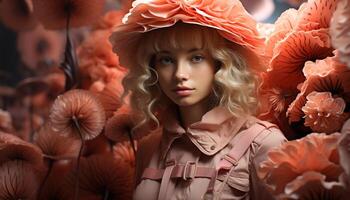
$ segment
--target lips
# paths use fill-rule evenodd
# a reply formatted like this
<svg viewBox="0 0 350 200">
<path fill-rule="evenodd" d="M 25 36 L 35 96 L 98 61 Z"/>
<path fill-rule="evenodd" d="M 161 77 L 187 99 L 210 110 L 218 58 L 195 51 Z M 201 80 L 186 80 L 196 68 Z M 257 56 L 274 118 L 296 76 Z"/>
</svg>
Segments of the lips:
<svg viewBox="0 0 350 200">
<path fill-rule="evenodd" d="M 194 90 L 194 88 L 184 87 L 185 86 L 180 86 L 178 87 L 177 87 L 173 90 L 177 95 L 182 97 L 191 95 L 191 94 Z"/>
</svg>

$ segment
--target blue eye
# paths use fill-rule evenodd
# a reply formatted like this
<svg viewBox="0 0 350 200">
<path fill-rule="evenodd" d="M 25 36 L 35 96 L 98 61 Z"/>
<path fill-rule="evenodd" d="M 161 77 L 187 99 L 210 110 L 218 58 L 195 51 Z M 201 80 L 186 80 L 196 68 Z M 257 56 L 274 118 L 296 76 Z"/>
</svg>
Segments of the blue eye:
<svg viewBox="0 0 350 200">
<path fill-rule="evenodd" d="M 159 63 L 163 65 L 170 65 L 174 63 L 174 61 L 171 57 L 165 56 L 164 57 L 160 57 L 158 60 Z"/>
<path fill-rule="evenodd" d="M 196 55 L 192 57 L 191 60 L 192 62 L 197 63 L 202 62 L 204 60 L 204 56 L 200 55 Z"/>
</svg>

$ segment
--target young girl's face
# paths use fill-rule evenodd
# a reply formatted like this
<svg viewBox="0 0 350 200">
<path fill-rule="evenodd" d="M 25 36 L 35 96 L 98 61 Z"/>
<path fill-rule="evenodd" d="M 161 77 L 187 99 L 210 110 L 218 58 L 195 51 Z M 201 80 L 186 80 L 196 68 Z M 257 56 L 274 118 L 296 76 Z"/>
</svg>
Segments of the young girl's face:
<svg viewBox="0 0 350 200">
<path fill-rule="evenodd" d="M 162 50 L 156 53 L 154 67 L 158 74 L 159 78 L 159 84 L 164 94 L 176 104 L 183 107 L 195 105 L 202 102 L 205 103 L 205 99 L 209 96 L 212 91 L 215 73 L 214 60 L 208 51 L 198 48 L 194 45 L 179 49 L 168 49 Z"/>
</svg>

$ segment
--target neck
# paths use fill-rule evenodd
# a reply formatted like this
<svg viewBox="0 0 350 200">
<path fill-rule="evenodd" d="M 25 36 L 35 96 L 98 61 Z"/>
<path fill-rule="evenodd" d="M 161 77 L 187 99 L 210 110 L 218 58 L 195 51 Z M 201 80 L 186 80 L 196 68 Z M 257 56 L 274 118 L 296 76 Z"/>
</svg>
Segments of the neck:
<svg viewBox="0 0 350 200">
<path fill-rule="evenodd" d="M 180 106 L 179 108 L 180 120 L 182 125 L 185 129 L 192 124 L 201 120 L 204 114 L 214 107 L 213 103 L 210 103 L 210 98 L 208 98 L 194 105 L 188 106 Z"/>
</svg>

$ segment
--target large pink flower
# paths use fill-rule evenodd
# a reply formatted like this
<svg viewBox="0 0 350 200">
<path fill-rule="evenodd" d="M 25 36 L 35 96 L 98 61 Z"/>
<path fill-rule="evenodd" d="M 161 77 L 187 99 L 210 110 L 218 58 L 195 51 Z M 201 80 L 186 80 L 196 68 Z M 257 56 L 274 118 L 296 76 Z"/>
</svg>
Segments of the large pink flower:
<svg viewBox="0 0 350 200">
<path fill-rule="evenodd" d="M 123 90 L 122 86 L 119 80 L 115 80 L 106 84 L 102 91 L 101 90 L 98 94 L 98 97 L 102 104 L 106 113 L 106 115 L 107 119 L 113 116 L 113 113 L 117 111 L 122 105 L 121 99 L 120 98 L 122 94 Z"/>
<path fill-rule="evenodd" d="M 21 199 L 36 200 L 40 182 L 41 181 L 36 170 L 29 164 L 25 162 L 18 160 L 10 161 L 0 165 L 0 178 L 1 182 L 0 187 L 0 199 Z"/>
<path fill-rule="evenodd" d="M 58 65 L 61 60 L 63 53 L 63 35 L 58 32 L 45 30 L 42 26 L 38 26 L 34 30 L 26 32 L 19 33 L 17 43 L 18 49 L 21 56 L 23 62 L 31 69 L 35 69 L 43 65 L 49 67 L 53 66 Z"/>
<path fill-rule="evenodd" d="M 325 199 L 329 195 L 332 197 L 337 197 L 341 195 L 344 190 L 338 180 L 343 171 L 339 163 L 337 151 L 338 141 L 340 137 L 340 133 L 336 133 L 329 135 L 313 133 L 307 136 L 302 139 L 288 142 L 277 148 L 269 152 L 267 160 L 263 161 L 258 170 L 258 175 L 268 187 L 271 192 L 277 197 L 282 198 L 290 198 L 294 197 L 300 199 L 305 199 L 305 197 L 316 196 L 316 199 Z"/>
<path fill-rule="evenodd" d="M 271 56 L 272 58 L 274 49 L 278 42 L 279 42 L 284 39 L 287 35 L 291 33 L 291 32 L 295 27 L 296 26 L 295 21 L 297 20 L 298 14 L 301 11 L 294 9 L 289 9 L 287 10 L 281 14 L 274 24 L 274 29 L 272 33 L 267 37 L 266 42 L 266 48 L 265 52 L 270 58 Z"/>
<path fill-rule="evenodd" d="M 297 11 L 293 9 L 285 12 L 278 20 L 275 25 L 275 30 L 267 39 L 266 55 L 272 58 L 267 72 L 263 74 L 263 81 L 260 87 L 260 93 L 264 103 L 263 107 L 268 108 L 267 112 L 263 113 L 260 117 L 266 120 L 271 120 L 278 124 L 285 134 L 290 135 L 290 139 L 295 138 L 285 117 L 286 110 L 289 105 L 297 96 L 299 92 L 298 86 L 305 81 L 306 76 L 303 72 L 305 62 L 309 62 L 316 59 L 322 59 L 332 55 L 333 49 L 330 44 L 330 39 L 328 33 L 328 29 L 322 29 L 307 31 L 295 31 L 296 27 L 295 22 L 298 18 L 298 13 L 303 12 L 303 7 Z"/>
<path fill-rule="evenodd" d="M 135 124 L 132 118 L 132 114 L 130 110 L 130 108 L 125 109 L 121 109 L 124 107 L 122 107 L 112 116 L 107 122 L 105 128 L 105 135 L 111 140 L 118 142 L 128 141 L 131 134 L 131 131 Z"/>
<path fill-rule="evenodd" d="M 305 125 L 311 127 L 313 131 L 318 132 L 332 133 L 340 130 L 343 124 L 349 115 L 347 113 L 343 113 L 346 105 L 345 102 L 342 98 L 338 97 L 339 98 L 333 98 L 331 92 L 316 92 L 312 92 L 306 97 L 307 101 L 304 107 L 302 107 L 302 110 L 305 114 Z"/>
<path fill-rule="evenodd" d="M 33 15 L 33 4 L 31 0 L 3 0 L 1 1 L 0 2 L 0 16 L 2 23 L 3 23 L 10 28 L 17 31 L 22 30 L 29 30 L 35 27 L 38 23 L 36 19 Z"/>
<path fill-rule="evenodd" d="M 330 43 L 330 38 L 328 34 L 328 29 L 320 29 L 316 30 L 307 32 L 302 31 L 294 32 L 290 34 L 281 42 L 275 47 L 274 51 L 274 55 L 271 61 L 270 66 L 271 70 L 278 70 L 280 78 L 290 79 L 292 75 L 294 80 L 295 78 L 295 83 L 290 83 L 296 88 L 297 85 L 305 80 L 302 70 L 306 61 L 317 59 L 322 59 L 332 55 L 333 50 Z M 285 82 L 276 83 L 277 85 L 281 84 L 282 88 Z"/>
<path fill-rule="evenodd" d="M 135 168 L 135 153 L 131 144 L 129 143 L 131 142 L 122 142 L 120 143 L 116 143 L 113 147 L 113 154 L 115 159 L 119 160 L 123 160 L 127 162 L 130 166 L 131 168 Z M 134 143 L 135 148 L 137 145 L 136 140 Z"/>
<path fill-rule="evenodd" d="M 330 32 L 332 41 L 332 45 L 339 50 L 340 54 L 340 60 L 345 63 L 346 63 L 349 68 L 350 66 L 350 26 L 348 22 L 349 22 L 350 18 L 350 2 L 347 0 L 338 0 L 337 8 L 334 13 L 331 21 L 330 28 Z"/>
<path fill-rule="evenodd" d="M 53 160 L 68 159 L 72 159 L 77 157 L 81 145 L 81 141 L 71 137 L 65 137 L 59 134 L 56 134 L 47 123 L 39 132 L 36 139 L 35 143 L 40 147 L 43 152 L 45 157 Z"/>
<path fill-rule="evenodd" d="M 53 131 L 62 135 L 72 137 L 81 138 L 85 140 L 89 140 L 94 138 L 98 136 L 101 132 L 104 126 L 105 122 L 105 115 L 104 110 L 101 104 L 94 94 L 88 91 L 82 90 L 71 90 L 62 95 L 58 96 L 51 108 L 50 115 L 50 120 L 51 126 Z"/>
<path fill-rule="evenodd" d="M 91 33 L 87 39 L 81 45 L 78 50 L 78 54 L 80 61 L 80 66 L 81 68 L 90 67 L 94 67 L 94 65 L 98 65 L 99 64 L 108 67 L 118 67 L 118 57 L 113 53 L 112 49 L 112 45 L 109 43 L 108 39 L 111 33 L 107 30 L 99 30 Z M 100 45 L 95 45 L 98 44 Z"/>
<path fill-rule="evenodd" d="M 133 187 L 134 174 L 134 170 L 130 168 L 129 164 L 120 159 L 116 159 L 110 154 L 96 154 L 90 156 L 86 158 L 81 158 L 80 173 L 78 174 L 72 171 L 67 175 L 65 185 L 67 194 L 71 197 L 70 199 L 74 197 L 75 181 L 78 177 L 79 181 L 79 199 L 89 199 L 89 197 L 92 199 L 115 199 L 126 200 L 131 199 Z"/>
<path fill-rule="evenodd" d="M 119 56 L 122 65 L 129 68 L 135 66 L 133 62 L 129 57 L 135 50 L 140 41 L 142 33 L 150 31 L 155 29 L 172 26 L 177 22 L 181 21 L 185 23 L 196 24 L 216 29 L 223 37 L 245 48 L 247 52 L 246 56 L 248 56 L 247 61 L 253 61 L 258 55 L 263 55 L 263 41 L 256 28 L 256 23 L 248 13 L 244 9 L 241 3 L 237 0 L 228 1 L 224 0 L 194 0 L 190 1 L 186 0 L 156 0 L 144 1 L 138 0 L 133 3 L 133 7 L 123 20 L 123 25 L 117 27 L 111 38 L 113 45 L 113 49 Z"/>
<path fill-rule="evenodd" d="M 350 100 L 350 95 L 349 97 L 350 89 L 350 78 L 349 80 L 350 71 L 343 64 L 339 63 L 337 56 L 327 58 L 322 61 L 316 61 L 316 63 L 308 63 L 307 65 L 312 68 L 313 66 L 319 68 L 316 70 L 312 70 L 312 72 L 308 69 L 304 70 L 304 71 L 308 77 L 299 89 L 301 91 L 293 102 L 289 107 L 287 113 L 290 122 L 298 122 L 305 115 L 301 108 L 306 104 L 307 99 L 306 98 L 310 93 L 314 91 L 319 92 L 331 92 L 334 97 L 334 95 L 344 99 L 347 104 Z M 317 63 L 322 64 L 328 64 L 330 67 L 323 67 L 325 66 L 318 67 Z"/>
<path fill-rule="evenodd" d="M 23 140 L 11 134 L 0 132 L 0 165 L 7 162 L 15 160 L 18 160 L 23 161 L 30 164 L 38 169 L 42 169 L 44 165 L 43 164 L 43 154 L 42 152 L 37 146 Z"/>
<path fill-rule="evenodd" d="M 307 0 L 309 1 L 301 6 L 305 6 L 299 17 L 298 23 L 297 24 L 298 28 L 296 29 L 306 31 L 320 29 L 325 28 L 329 28 L 332 15 L 335 10 L 336 9 L 338 0 Z"/>
<path fill-rule="evenodd" d="M 328 58 L 327 59 L 321 60 L 316 60 L 316 62 L 308 61 L 305 64 L 305 65 L 303 69 L 303 73 L 306 78 L 310 78 L 312 76 L 317 76 L 324 77 L 328 75 L 335 70 L 334 67 L 331 62 L 332 62 L 332 59 Z"/>
<path fill-rule="evenodd" d="M 345 181 L 349 191 L 350 191 L 350 164 L 349 166 L 350 160 L 350 119 L 344 123 L 341 133 L 342 133 L 342 136 L 339 141 L 339 145 L 338 150 L 340 159 L 340 163 L 343 168 L 345 173 L 344 176 Z"/>
</svg>

